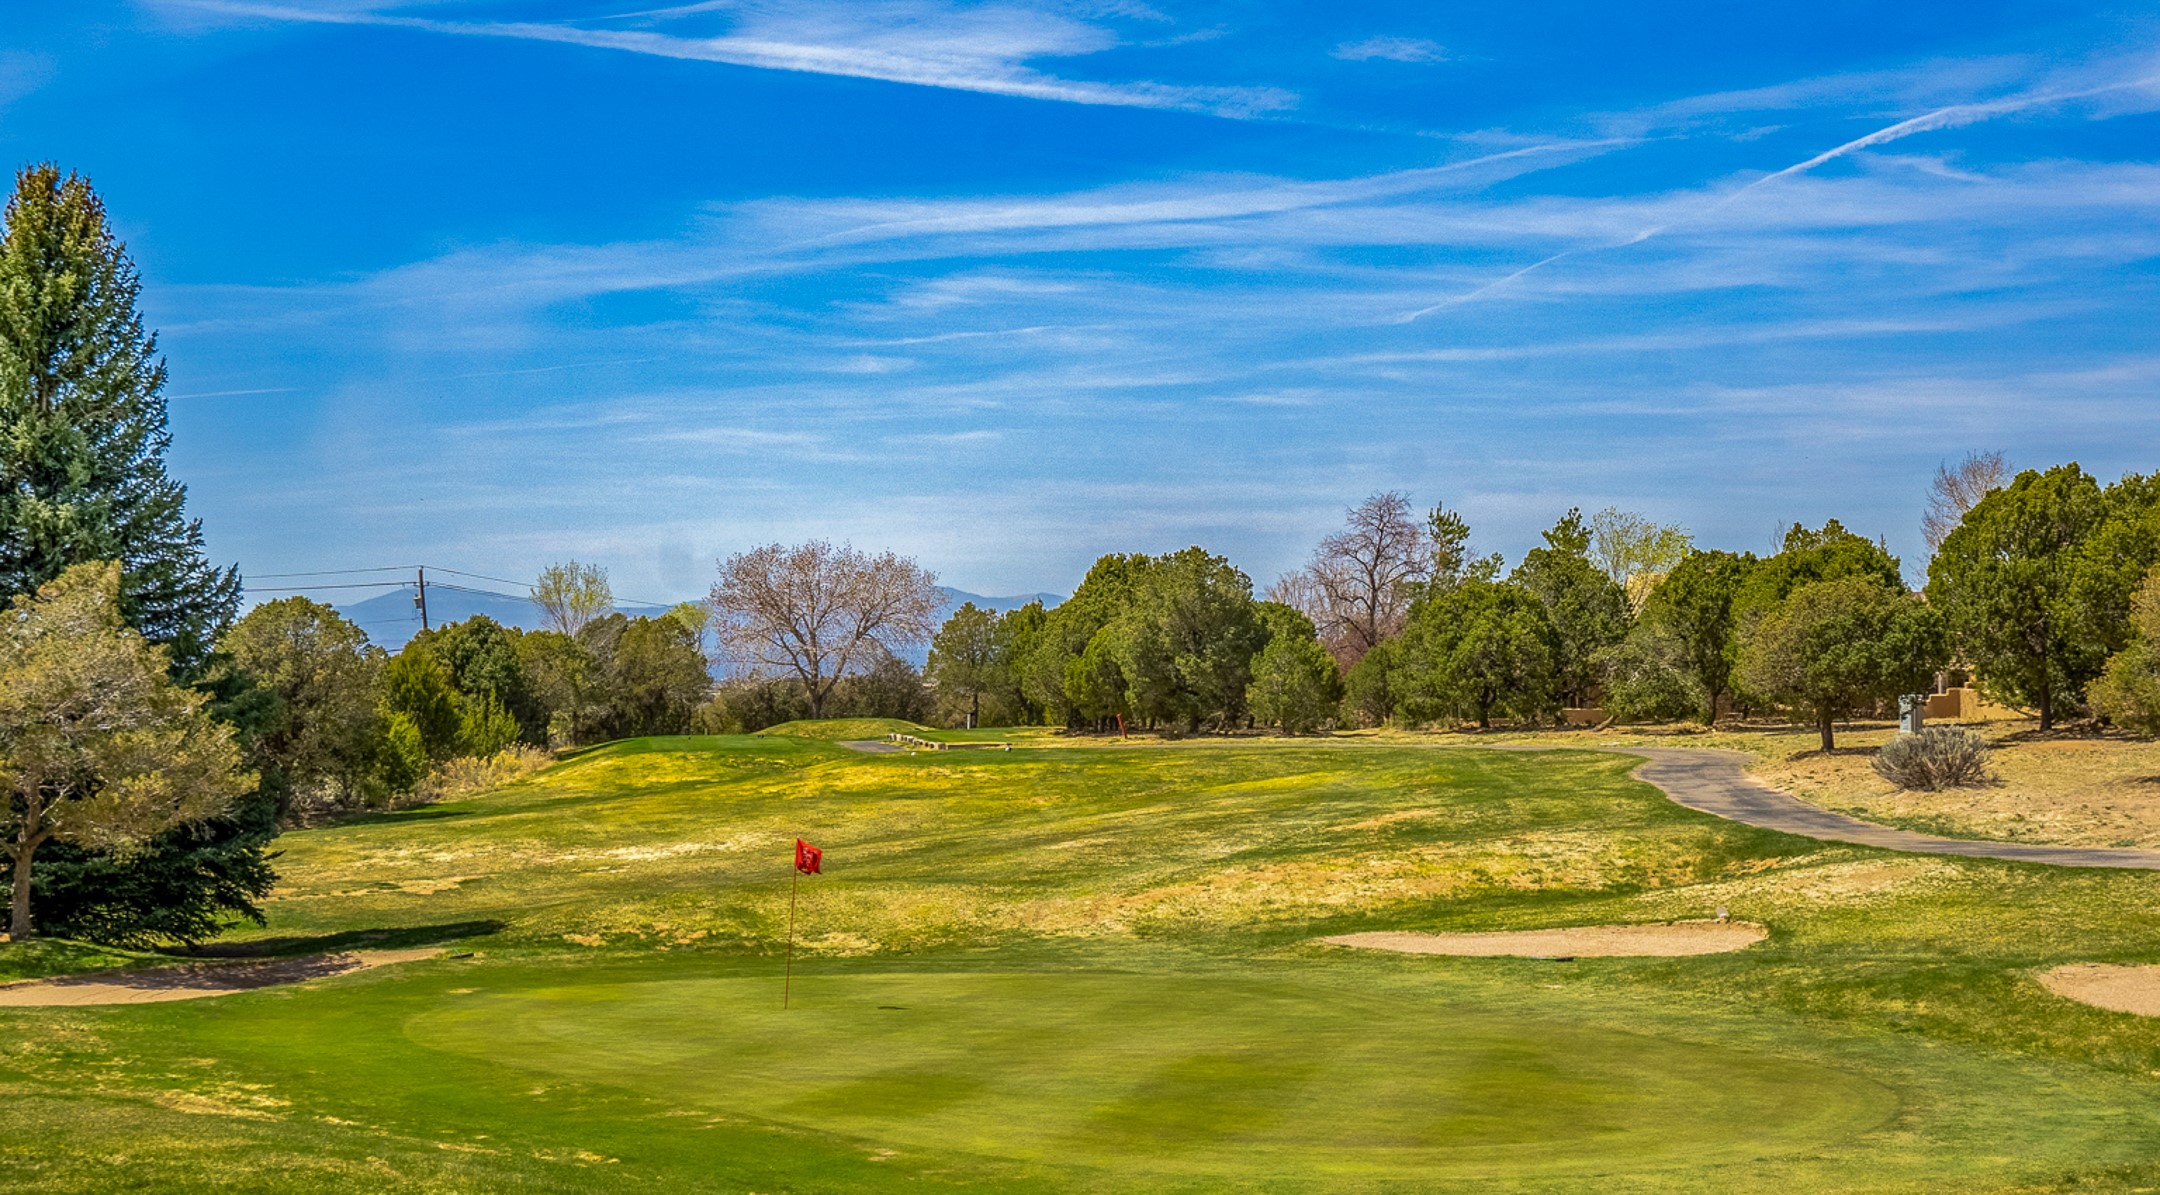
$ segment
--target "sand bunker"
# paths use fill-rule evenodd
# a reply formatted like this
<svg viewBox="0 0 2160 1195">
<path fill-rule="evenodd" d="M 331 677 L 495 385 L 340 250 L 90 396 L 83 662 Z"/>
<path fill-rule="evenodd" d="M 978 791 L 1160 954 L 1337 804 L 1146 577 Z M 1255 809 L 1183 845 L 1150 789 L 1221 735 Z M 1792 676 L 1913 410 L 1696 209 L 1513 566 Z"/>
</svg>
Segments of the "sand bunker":
<svg viewBox="0 0 2160 1195">
<path fill-rule="evenodd" d="M 440 954 L 439 948 L 357 952 L 243 962 L 188 964 L 129 971 L 0 984 L 0 1007 L 36 1007 L 140 1004 L 204 998 L 328 977 L 386 965 L 414 961 Z"/>
<path fill-rule="evenodd" d="M 2103 1009 L 2146 1016 L 2160 1016 L 2160 965 L 2071 964 L 2053 968 L 2038 975 L 2038 981 L 2056 995 Z"/>
<path fill-rule="evenodd" d="M 1704 920 L 1656 924 L 1573 927 L 1543 930 L 1434 934 L 1399 932 L 1377 932 L 1342 935 L 1320 939 L 1329 944 L 1412 953 L 1483 957 L 1510 956 L 1542 958 L 1651 956 L 1668 957 L 1727 952 L 1742 949 L 1768 937 L 1765 927 L 1748 922 Z"/>
</svg>

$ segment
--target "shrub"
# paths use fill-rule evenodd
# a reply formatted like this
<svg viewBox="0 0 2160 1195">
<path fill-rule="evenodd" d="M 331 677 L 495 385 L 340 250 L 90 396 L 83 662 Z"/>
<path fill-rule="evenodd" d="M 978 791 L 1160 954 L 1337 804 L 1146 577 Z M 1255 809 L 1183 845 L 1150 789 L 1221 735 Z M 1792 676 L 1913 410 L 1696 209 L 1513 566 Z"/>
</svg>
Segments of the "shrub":
<svg viewBox="0 0 2160 1195">
<path fill-rule="evenodd" d="M 1896 736 L 1878 752 L 1871 763 L 1877 773 L 1901 788 L 1934 791 L 1947 787 L 1979 784 L 1990 778 L 1987 766 L 1988 748 L 1979 734 L 1952 727 L 1926 727 L 1918 733 Z"/>
<path fill-rule="evenodd" d="M 419 783 L 409 804 L 421 804 L 471 795 L 504 785 L 549 765 L 554 757 L 550 752 L 522 743 L 514 743 L 486 757 L 468 756 L 453 759 L 432 772 Z"/>
</svg>

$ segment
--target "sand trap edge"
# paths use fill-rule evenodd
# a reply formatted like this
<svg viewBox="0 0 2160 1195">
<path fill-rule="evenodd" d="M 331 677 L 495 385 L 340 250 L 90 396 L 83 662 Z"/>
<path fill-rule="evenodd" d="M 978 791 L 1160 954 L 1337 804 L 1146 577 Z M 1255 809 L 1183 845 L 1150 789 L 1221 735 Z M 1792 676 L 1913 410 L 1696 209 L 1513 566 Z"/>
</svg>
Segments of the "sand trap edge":
<svg viewBox="0 0 2160 1195">
<path fill-rule="evenodd" d="M 1433 934 L 1387 931 L 1339 935 L 1318 939 L 1325 944 L 1407 953 L 1470 957 L 1576 958 L 1581 957 L 1679 957 L 1742 950 L 1768 938 L 1767 928 L 1751 922 L 1706 920 L 1651 924 L 1566 927 L 1540 930 Z"/>
<path fill-rule="evenodd" d="M 2060 997 L 2103 1010 L 2160 1018 L 2160 965 L 2133 964 L 2075 963 L 2061 965 L 2035 973 L 2035 979 L 2050 992 Z"/>
<path fill-rule="evenodd" d="M 308 982 L 443 955 L 441 947 L 397 950 L 366 950 L 289 958 L 213 963 L 198 963 L 53 978 L 24 980 L 0 985 L 0 1008 L 81 1007 L 159 1003 L 206 998 Z"/>
</svg>

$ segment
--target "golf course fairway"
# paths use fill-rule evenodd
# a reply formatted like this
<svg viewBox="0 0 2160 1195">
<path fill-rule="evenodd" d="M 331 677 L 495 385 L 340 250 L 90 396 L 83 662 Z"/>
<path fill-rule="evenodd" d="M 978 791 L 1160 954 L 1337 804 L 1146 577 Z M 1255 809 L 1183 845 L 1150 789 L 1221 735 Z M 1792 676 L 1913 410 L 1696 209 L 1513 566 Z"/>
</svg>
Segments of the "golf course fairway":
<svg viewBox="0 0 2160 1195">
<path fill-rule="evenodd" d="M 2056 998 L 2033 978 L 2061 962 L 2160 962 L 2160 876 L 1892 854 L 1754 830 L 1683 809 L 1629 776 L 1631 760 L 1594 752 L 1506 752 L 1344 740 L 1112 745 L 1019 733 L 1012 751 L 865 755 L 812 733 L 626 742 L 578 754 L 529 779 L 474 798 L 286 834 L 269 927 L 233 935 L 238 947 L 271 956 L 437 947 L 439 956 L 304 983 L 178 1003 L 0 1010 L 1 1161 L 13 1190 L 592 1190 L 1408 1191 L 1441 1189 L 1631 1191 L 2131 1190 L 2160 1180 L 2160 1036 L 2153 1021 Z M 1343 933 L 1518 930 L 1700 919 L 1720 907 L 1769 929 L 1768 939 L 1732 953 L 1672 958 L 1463 958 L 1335 948 L 1317 939 Z M 142 956 L 50 943 L 0 948 L 0 976 L 143 965 Z M 799 834 L 825 849 L 825 873 L 799 881 L 792 980 L 785 977 L 792 842 Z"/>
</svg>

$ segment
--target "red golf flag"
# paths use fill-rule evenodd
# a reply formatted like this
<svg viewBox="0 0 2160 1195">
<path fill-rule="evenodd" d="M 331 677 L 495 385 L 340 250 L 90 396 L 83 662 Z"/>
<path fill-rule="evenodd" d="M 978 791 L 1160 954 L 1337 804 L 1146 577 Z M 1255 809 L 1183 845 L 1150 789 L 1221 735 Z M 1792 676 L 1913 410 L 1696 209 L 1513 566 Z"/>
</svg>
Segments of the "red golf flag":
<svg viewBox="0 0 2160 1195">
<path fill-rule="evenodd" d="M 805 874 L 821 874 L 822 850 L 798 838 L 795 845 L 795 866 L 798 872 Z"/>
</svg>

